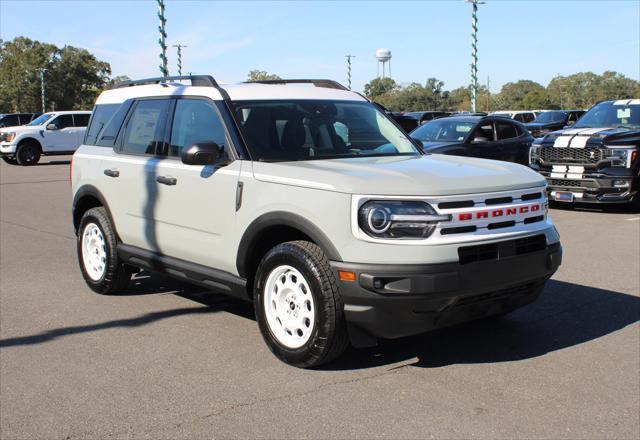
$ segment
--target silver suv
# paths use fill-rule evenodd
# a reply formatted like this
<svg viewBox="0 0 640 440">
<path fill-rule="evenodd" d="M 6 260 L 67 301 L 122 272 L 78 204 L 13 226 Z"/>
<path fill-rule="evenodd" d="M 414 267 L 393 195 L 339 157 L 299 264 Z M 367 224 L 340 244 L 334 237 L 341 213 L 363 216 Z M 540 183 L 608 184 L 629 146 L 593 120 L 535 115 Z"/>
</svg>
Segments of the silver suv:
<svg viewBox="0 0 640 440">
<path fill-rule="evenodd" d="M 254 302 L 257 323 L 269 348 L 283 361 L 299 367 L 312 367 L 336 359 L 350 343 L 356 347 L 371 346 L 380 338 L 397 338 L 468 320 L 504 314 L 533 301 L 560 264 L 562 252 L 557 231 L 548 217 L 545 178 L 521 165 L 470 158 L 425 154 L 383 111 L 360 95 L 328 80 L 299 80 L 220 85 L 210 75 L 142 80 L 123 83 L 99 96 L 83 143 L 72 160 L 73 215 L 80 268 L 89 288 L 101 294 L 116 294 L 125 288 L 132 274 L 141 269 L 156 271 Z"/>
</svg>

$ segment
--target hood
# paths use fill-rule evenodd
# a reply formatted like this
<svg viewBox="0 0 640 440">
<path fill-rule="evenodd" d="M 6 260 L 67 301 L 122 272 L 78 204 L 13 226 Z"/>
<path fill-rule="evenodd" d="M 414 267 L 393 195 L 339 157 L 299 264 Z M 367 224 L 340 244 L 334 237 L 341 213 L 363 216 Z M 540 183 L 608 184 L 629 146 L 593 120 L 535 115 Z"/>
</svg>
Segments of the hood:
<svg viewBox="0 0 640 440">
<path fill-rule="evenodd" d="M 353 194 L 425 196 L 454 195 L 515 190 L 544 186 L 546 180 L 541 175 L 526 167 L 513 163 L 463 157 L 434 154 L 416 157 L 383 157 L 338 159 L 275 163 L 253 162 L 254 176 L 257 180 Z"/>
<path fill-rule="evenodd" d="M 559 147 L 584 148 L 586 145 L 596 147 L 606 144 L 609 145 L 636 145 L 640 143 L 640 130 L 636 129 L 609 127 L 601 127 L 597 128 L 573 128 L 555 131 L 547 135 L 543 138 L 542 143 Z"/>
<path fill-rule="evenodd" d="M 29 126 L 21 125 L 23 126 L 18 126 L 4 127 L 0 128 L 0 132 L 12 132 L 19 133 L 23 132 L 28 131 L 38 130 L 40 126 Z"/>
<path fill-rule="evenodd" d="M 435 150 L 441 147 L 446 147 L 455 145 L 460 143 L 461 142 L 456 142 L 436 141 L 421 141 L 422 144 L 425 151 Z"/>
<path fill-rule="evenodd" d="M 551 127 L 561 126 L 565 125 L 563 121 L 556 121 L 554 122 L 545 123 L 539 122 L 532 122 L 525 124 L 524 124 L 526 128 L 530 130 L 543 129 Z"/>
</svg>

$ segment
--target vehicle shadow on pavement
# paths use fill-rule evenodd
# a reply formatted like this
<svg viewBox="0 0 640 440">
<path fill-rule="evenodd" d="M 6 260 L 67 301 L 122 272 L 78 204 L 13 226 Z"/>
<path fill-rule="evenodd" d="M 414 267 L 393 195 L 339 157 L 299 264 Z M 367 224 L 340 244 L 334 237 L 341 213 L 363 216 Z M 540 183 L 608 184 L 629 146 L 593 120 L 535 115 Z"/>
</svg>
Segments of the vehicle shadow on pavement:
<svg viewBox="0 0 640 440">
<path fill-rule="evenodd" d="M 640 298 L 632 295 L 554 280 L 550 280 L 537 301 L 500 319 L 487 319 L 397 340 L 383 341 L 376 347 L 369 349 L 351 350 L 335 362 L 321 368 L 327 370 L 343 370 L 360 369 L 392 364 L 418 358 L 415 362 L 408 364 L 415 367 L 434 368 L 455 364 L 470 364 L 515 361 L 533 358 L 597 339 L 640 321 Z"/>
<path fill-rule="evenodd" d="M 38 163 L 37 166 L 60 165 L 68 165 L 70 164 L 70 160 L 53 160 L 51 161 Z"/>
<path fill-rule="evenodd" d="M 117 297 L 156 294 L 165 294 L 176 295 L 201 304 L 201 307 L 188 307 L 152 312 L 132 317 L 91 324 L 58 328 L 27 336 L 9 338 L 0 340 L 0 348 L 17 346 L 34 345 L 49 342 L 61 337 L 116 328 L 131 328 L 140 327 L 161 320 L 185 315 L 208 314 L 220 312 L 229 312 L 245 318 L 255 320 L 251 303 L 232 298 L 226 295 L 214 293 L 164 276 L 143 271 L 135 275 L 126 289 L 118 295 L 114 295 L 114 301 Z"/>
<path fill-rule="evenodd" d="M 580 203 L 578 202 L 570 204 L 561 202 L 550 202 L 551 214 L 553 213 L 553 210 L 562 211 L 574 211 L 597 212 L 605 214 L 621 214 L 626 215 L 638 213 L 638 210 L 627 204 L 598 204 Z"/>
</svg>

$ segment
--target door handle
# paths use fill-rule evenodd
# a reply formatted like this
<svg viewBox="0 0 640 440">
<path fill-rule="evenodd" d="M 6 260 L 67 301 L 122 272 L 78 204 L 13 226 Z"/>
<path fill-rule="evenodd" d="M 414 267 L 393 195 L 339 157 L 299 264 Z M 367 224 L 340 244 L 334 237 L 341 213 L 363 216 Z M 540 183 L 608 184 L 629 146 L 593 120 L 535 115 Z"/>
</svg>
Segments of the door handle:
<svg viewBox="0 0 640 440">
<path fill-rule="evenodd" d="M 110 177 L 115 177 L 113 178 L 119 177 L 119 171 L 116 169 L 105 169 L 104 172 L 104 174 Z"/>
<path fill-rule="evenodd" d="M 157 182 L 166 185 L 170 185 L 170 186 L 178 184 L 177 183 L 177 178 L 168 176 L 158 176 L 156 179 Z"/>
</svg>

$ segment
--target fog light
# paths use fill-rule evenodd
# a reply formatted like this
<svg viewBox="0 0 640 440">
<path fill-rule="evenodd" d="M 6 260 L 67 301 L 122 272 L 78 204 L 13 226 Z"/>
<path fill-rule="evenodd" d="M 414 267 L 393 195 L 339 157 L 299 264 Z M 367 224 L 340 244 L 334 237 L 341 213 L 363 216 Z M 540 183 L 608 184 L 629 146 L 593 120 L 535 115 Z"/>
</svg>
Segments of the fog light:
<svg viewBox="0 0 640 440">
<path fill-rule="evenodd" d="M 629 186 L 629 181 L 625 180 L 614 180 L 613 183 L 613 187 L 617 187 L 624 188 Z"/>
</svg>

